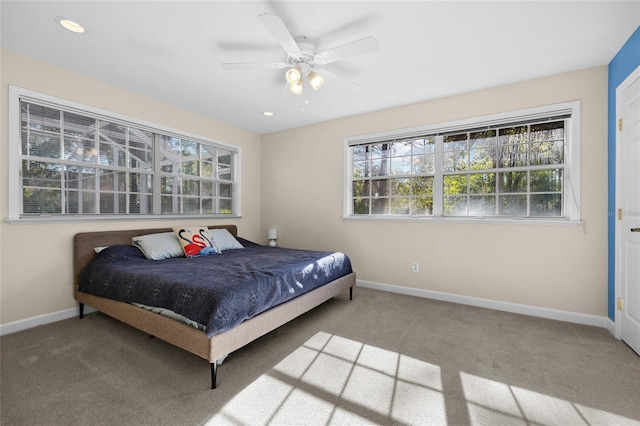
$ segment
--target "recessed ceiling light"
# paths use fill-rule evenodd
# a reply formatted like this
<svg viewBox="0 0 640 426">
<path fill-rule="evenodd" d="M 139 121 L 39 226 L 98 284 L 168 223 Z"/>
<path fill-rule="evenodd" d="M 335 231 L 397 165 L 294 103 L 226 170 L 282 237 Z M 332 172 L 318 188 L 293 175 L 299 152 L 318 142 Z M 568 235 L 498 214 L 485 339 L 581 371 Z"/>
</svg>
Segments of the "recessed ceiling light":
<svg viewBox="0 0 640 426">
<path fill-rule="evenodd" d="M 263 114 L 265 116 L 270 117 L 275 115 L 275 113 L 270 111 L 264 111 Z"/>
<path fill-rule="evenodd" d="M 77 33 L 82 33 L 86 30 L 81 25 L 71 20 L 63 18 L 64 17 L 56 17 L 56 22 L 60 24 L 61 26 L 70 31 Z"/>
</svg>

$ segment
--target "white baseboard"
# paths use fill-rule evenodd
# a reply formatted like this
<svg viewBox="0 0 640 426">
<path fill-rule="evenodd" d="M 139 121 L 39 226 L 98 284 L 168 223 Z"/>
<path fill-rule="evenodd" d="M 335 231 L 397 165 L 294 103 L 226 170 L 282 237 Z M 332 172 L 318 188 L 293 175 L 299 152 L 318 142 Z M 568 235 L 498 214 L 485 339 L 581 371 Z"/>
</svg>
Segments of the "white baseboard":
<svg viewBox="0 0 640 426">
<path fill-rule="evenodd" d="M 575 323 L 605 328 L 615 337 L 615 323 L 606 317 L 577 313 L 533 306 L 453 294 L 428 290 L 385 284 L 361 280 L 357 280 L 357 285 L 362 287 L 389 292 L 450 302 L 538 317 Z M 0 325 L 0 336 L 55 322 L 74 317 L 78 315 L 78 307 L 42 315 Z M 85 305 L 85 314 L 94 313 L 95 309 Z"/>
<path fill-rule="evenodd" d="M 363 287 L 384 291 L 450 302 L 497 310 L 538 317 L 606 328 L 611 331 L 609 318 L 592 315 L 552 309 L 527 305 L 453 294 L 435 291 L 392 285 L 360 280 L 357 280 L 357 285 Z"/>
<path fill-rule="evenodd" d="M 4 324 L 0 324 L 0 336 L 17 332 L 43 325 L 52 323 L 74 317 L 78 317 L 79 313 L 78 307 L 68 309 L 52 313 L 37 316 Z M 97 311 L 85 304 L 84 313 L 87 314 Z"/>
</svg>

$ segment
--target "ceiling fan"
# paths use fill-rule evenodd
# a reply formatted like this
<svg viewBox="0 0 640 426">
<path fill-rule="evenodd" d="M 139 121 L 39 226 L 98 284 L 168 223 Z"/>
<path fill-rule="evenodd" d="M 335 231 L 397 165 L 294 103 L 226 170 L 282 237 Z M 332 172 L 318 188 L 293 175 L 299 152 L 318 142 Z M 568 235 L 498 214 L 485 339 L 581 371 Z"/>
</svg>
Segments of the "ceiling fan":
<svg viewBox="0 0 640 426">
<path fill-rule="evenodd" d="M 379 43 L 374 37 L 370 36 L 320 52 L 315 52 L 316 47 L 310 40 L 305 37 L 294 39 L 282 20 L 278 16 L 265 13 L 257 16 L 285 51 L 286 56 L 283 62 L 259 63 L 254 62 L 242 63 L 222 63 L 221 67 L 228 70 L 251 69 L 287 69 L 285 76 L 290 91 L 295 94 L 303 94 L 305 77 L 309 84 L 314 90 L 318 90 L 324 83 L 324 77 L 316 71 L 322 66 L 358 56 L 375 51 L 379 48 Z"/>
</svg>

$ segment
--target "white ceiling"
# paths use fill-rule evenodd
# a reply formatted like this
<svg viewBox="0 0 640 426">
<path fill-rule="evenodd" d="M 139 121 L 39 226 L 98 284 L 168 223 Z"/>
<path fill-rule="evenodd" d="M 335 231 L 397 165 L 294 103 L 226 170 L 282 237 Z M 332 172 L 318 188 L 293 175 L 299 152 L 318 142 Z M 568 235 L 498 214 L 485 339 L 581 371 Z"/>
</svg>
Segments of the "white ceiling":
<svg viewBox="0 0 640 426">
<path fill-rule="evenodd" d="M 608 64 L 640 23 L 640 1 L 309 1 L 1 1 L 1 46 L 256 133 L 261 134 L 529 79 Z M 333 64 L 323 87 L 315 93 L 308 86 L 301 97 L 285 90 L 284 70 L 222 70 L 221 62 L 281 62 L 286 58 L 283 50 L 257 17 L 264 12 L 280 16 L 294 37 L 306 36 L 322 51 L 371 35 L 381 43 L 378 51 Z M 81 23 L 86 29 L 85 34 L 72 34 L 56 24 L 58 15 Z M 268 109 L 276 114 L 269 118 L 261 114 Z M 344 75 L 358 87 L 336 76 Z"/>
</svg>

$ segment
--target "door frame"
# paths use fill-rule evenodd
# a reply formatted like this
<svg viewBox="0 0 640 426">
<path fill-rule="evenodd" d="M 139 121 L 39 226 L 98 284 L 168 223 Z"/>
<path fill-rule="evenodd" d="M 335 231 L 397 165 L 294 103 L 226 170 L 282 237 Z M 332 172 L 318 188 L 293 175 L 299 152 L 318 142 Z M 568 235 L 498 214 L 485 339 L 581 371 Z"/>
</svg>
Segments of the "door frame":
<svg viewBox="0 0 640 426">
<path fill-rule="evenodd" d="M 622 250 L 621 246 L 623 229 L 622 228 L 622 221 L 618 219 L 618 209 L 622 202 L 621 195 L 621 151 L 620 147 L 621 141 L 621 132 L 618 125 L 619 120 L 622 116 L 621 93 L 628 88 L 636 79 L 640 78 L 640 65 L 635 70 L 628 75 L 623 82 L 618 85 L 616 89 L 616 98 L 615 125 L 616 129 L 615 146 L 616 151 L 615 168 L 615 210 L 613 213 L 615 216 L 615 234 L 614 238 L 615 252 L 615 299 L 614 303 L 615 309 L 615 336 L 618 340 L 622 338 L 622 314 L 621 310 L 617 308 L 617 300 L 622 297 L 622 284 L 621 280 L 622 274 Z"/>
</svg>

